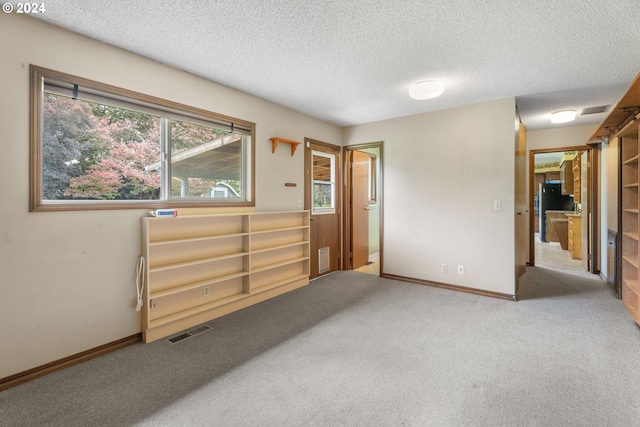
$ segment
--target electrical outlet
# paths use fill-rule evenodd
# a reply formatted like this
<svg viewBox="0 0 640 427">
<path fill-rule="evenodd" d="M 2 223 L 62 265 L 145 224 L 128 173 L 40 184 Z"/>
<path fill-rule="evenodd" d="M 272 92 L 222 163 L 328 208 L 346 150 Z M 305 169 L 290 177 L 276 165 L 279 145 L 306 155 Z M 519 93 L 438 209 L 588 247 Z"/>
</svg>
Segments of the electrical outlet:
<svg viewBox="0 0 640 427">
<path fill-rule="evenodd" d="M 297 207 L 299 208 L 303 208 L 303 201 L 301 200 L 297 200 Z"/>
<path fill-rule="evenodd" d="M 203 289 L 203 296 L 205 296 L 205 297 L 209 295 L 209 286 L 205 286 Z"/>
<path fill-rule="evenodd" d="M 463 275 L 464 273 L 464 266 L 462 265 L 458 265 L 457 267 L 457 271 L 459 275 Z"/>
<path fill-rule="evenodd" d="M 441 264 L 441 271 L 442 273 L 446 273 L 448 272 L 448 268 L 447 264 Z"/>
</svg>

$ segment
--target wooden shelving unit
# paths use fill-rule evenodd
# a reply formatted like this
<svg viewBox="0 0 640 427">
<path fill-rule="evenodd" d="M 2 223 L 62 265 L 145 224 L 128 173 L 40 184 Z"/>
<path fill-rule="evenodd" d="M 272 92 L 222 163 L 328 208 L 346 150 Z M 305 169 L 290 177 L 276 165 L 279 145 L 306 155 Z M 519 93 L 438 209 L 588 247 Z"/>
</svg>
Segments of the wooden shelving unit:
<svg viewBox="0 0 640 427">
<path fill-rule="evenodd" d="M 624 305 L 631 314 L 635 321 L 639 323 L 640 317 L 638 312 L 640 292 L 638 279 L 639 261 L 639 199 L 638 195 L 640 178 L 638 166 L 638 139 L 637 124 L 635 124 L 635 134 L 625 131 L 626 135 L 620 135 L 622 155 L 622 261 L 622 300 Z"/>
<path fill-rule="evenodd" d="M 309 211 L 286 212 L 183 216 L 166 218 L 142 217 L 142 254 L 146 261 L 144 301 L 142 312 L 143 341 L 150 342 L 309 284 Z"/>
<path fill-rule="evenodd" d="M 610 138 L 618 138 L 620 147 L 621 197 L 619 201 L 620 223 L 617 231 L 620 237 L 621 267 L 620 275 L 621 283 L 622 302 L 635 321 L 640 324 L 639 302 L 640 298 L 639 276 L 640 260 L 639 242 L 640 222 L 639 186 L 640 178 L 638 165 L 639 161 L 639 152 L 638 139 L 640 116 L 640 74 L 638 74 L 623 97 L 612 110 L 604 121 L 591 136 L 588 143 L 608 143 Z"/>
</svg>

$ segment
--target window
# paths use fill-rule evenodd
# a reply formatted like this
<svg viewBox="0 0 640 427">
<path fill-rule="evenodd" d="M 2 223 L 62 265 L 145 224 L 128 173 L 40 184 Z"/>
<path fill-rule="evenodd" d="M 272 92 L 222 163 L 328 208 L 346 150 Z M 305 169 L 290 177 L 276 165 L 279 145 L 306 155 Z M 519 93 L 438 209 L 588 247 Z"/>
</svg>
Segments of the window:
<svg viewBox="0 0 640 427">
<path fill-rule="evenodd" d="M 62 210 L 212 206 L 254 206 L 254 164 L 253 145 L 255 124 L 84 79 L 32 66 L 31 157 L 31 175 L 30 198 L 31 210 Z"/>
<path fill-rule="evenodd" d="M 370 158 L 369 157 L 368 174 L 369 178 L 368 199 L 369 203 L 375 204 L 377 200 L 377 156 L 374 154 L 369 154 Z"/>
<path fill-rule="evenodd" d="M 313 177 L 313 214 L 324 213 L 335 213 L 335 155 L 317 151 L 312 151 Z"/>
</svg>

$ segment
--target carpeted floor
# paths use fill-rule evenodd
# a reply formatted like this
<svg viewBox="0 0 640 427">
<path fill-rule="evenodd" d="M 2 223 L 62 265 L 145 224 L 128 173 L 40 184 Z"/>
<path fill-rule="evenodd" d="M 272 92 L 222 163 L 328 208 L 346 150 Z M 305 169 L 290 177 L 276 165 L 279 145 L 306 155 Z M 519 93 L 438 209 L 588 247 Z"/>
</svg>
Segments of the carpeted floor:
<svg viewBox="0 0 640 427">
<path fill-rule="evenodd" d="M 207 323 L 212 329 L 172 345 L 164 339 L 150 344 L 139 344 L 0 393 L 0 426 L 482 426 L 640 426 L 640 330 L 600 278 L 571 275 L 537 267 L 528 269 L 521 282 L 520 302 L 512 302 L 385 279 L 356 272 L 338 272 L 314 281 L 305 288 Z"/>
</svg>

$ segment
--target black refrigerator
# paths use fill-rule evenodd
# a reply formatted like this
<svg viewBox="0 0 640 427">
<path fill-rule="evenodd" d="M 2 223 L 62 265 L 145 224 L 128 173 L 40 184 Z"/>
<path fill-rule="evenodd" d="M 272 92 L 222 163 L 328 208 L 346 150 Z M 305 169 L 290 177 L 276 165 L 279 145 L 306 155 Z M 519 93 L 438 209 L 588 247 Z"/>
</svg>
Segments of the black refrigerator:
<svg viewBox="0 0 640 427">
<path fill-rule="evenodd" d="M 540 190 L 538 196 L 539 205 L 540 231 L 540 239 L 542 242 L 546 242 L 546 210 L 567 211 L 573 211 L 575 206 L 572 195 L 563 195 L 561 191 L 561 183 L 544 183 L 540 185 Z"/>
</svg>

